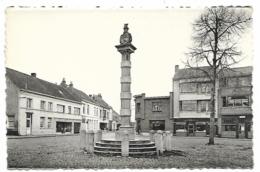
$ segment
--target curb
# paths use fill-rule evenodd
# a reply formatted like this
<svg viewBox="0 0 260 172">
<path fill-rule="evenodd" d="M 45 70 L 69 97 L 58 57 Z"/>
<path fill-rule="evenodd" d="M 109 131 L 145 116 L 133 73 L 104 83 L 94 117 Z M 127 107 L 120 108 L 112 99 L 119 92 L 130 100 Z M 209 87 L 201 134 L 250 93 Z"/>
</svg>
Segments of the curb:
<svg viewBox="0 0 260 172">
<path fill-rule="evenodd" d="M 67 136 L 77 136 L 80 134 L 65 134 L 63 135 L 38 135 L 32 136 L 34 135 L 30 136 L 7 136 L 7 139 L 20 139 L 33 138 L 37 138 L 48 137 L 52 137 Z"/>
</svg>

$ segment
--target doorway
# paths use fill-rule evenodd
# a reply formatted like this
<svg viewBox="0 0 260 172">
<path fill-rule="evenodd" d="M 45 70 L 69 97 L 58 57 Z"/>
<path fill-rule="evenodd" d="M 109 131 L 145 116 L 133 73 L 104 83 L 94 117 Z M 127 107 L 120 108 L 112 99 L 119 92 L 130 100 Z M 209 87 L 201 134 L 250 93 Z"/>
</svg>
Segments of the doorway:
<svg viewBox="0 0 260 172">
<path fill-rule="evenodd" d="M 194 136 L 195 134 L 195 125 L 193 123 L 189 123 L 188 126 L 188 134 L 187 132 L 188 136 Z"/>
<path fill-rule="evenodd" d="M 32 113 L 26 113 L 26 135 L 31 135 L 32 133 Z"/>
<path fill-rule="evenodd" d="M 76 123 L 75 121 L 74 126 L 74 134 L 80 133 L 80 123 Z"/>
</svg>

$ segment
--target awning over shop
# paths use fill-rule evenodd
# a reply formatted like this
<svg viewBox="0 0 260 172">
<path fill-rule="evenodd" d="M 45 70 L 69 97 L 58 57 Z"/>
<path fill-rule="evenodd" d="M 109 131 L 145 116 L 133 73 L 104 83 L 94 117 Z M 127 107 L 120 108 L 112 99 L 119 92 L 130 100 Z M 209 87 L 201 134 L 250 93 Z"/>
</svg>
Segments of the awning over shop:
<svg viewBox="0 0 260 172">
<path fill-rule="evenodd" d="M 186 125 L 186 122 L 174 122 L 175 125 Z"/>
<path fill-rule="evenodd" d="M 206 122 L 196 122 L 196 125 L 206 125 Z"/>
</svg>

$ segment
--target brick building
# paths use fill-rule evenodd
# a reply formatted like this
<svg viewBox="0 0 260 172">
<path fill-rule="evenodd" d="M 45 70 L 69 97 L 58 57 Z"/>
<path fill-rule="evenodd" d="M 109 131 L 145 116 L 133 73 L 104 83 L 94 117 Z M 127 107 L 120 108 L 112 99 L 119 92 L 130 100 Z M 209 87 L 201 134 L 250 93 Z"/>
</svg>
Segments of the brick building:
<svg viewBox="0 0 260 172">
<path fill-rule="evenodd" d="M 134 96 L 135 106 L 135 108 L 136 129 L 141 131 L 142 132 L 146 132 L 150 130 L 168 130 L 172 131 L 173 129 L 172 121 L 171 120 L 173 112 L 172 105 L 173 95 L 171 92 L 169 96 L 151 97 L 145 97 L 145 96 L 144 92 L 143 94 Z"/>
<path fill-rule="evenodd" d="M 225 73 L 225 77 L 219 81 L 220 88 L 218 92 L 218 99 L 219 119 L 219 123 L 218 125 L 221 131 L 221 136 L 224 137 L 248 138 L 252 138 L 252 127 L 253 123 L 252 106 L 251 106 L 253 101 L 252 98 L 252 67 L 243 67 L 239 68 L 235 68 L 231 71 Z"/>
<path fill-rule="evenodd" d="M 135 110 L 136 128 L 142 131 L 157 130 L 171 130 L 175 135 L 190 136 L 207 136 L 209 133 L 209 126 L 211 107 L 210 102 L 212 85 L 207 77 L 201 70 L 188 68 L 189 69 L 179 69 L 179 65 L 176 65 L 173 80 L 173 93 L 170 93 L 170 96 L 160 97 L 145 97 L 145 94 L 138 95 L 134 96 L 135 100 Z M 221 137 L 252 138 L 252 104 L 252 66 L 247 67 L 241 67 L 224 70 L 221 76 L 221 79 L 217 81 L 216 88 L 216 99 L 215 103 L 216 107 L 215 120 L 215 133 Z M 209 70 L 209 67 L 203 67 L 204 70 Z"/>
<path fill-rule="evenodd" d="M 228 70 L 224 70 L 220 80 L 217 81 L 216 88 L 216 111 L 215 122 L 216 134 L 225 137 L 252 137 L 252 111 L 251 107 L 252 101 L 252 67 L 241 67 L 237 68 L 233 68 Z M 209 80 L 201 70 L 193 69 L 179 69 L 178 64 L 175 67 L 175 74 L 173 78 L 174 102 L 174 133 L 177 135 L 195 135 L 204 136 L 208 134 L 209 130 L 209 121 L 211 109 L 210 104 L 211 94 L 210 94 L 212 86 Z M 206 70 L 210 69 L 207 67 L 202 67 Z"/>
</svg>

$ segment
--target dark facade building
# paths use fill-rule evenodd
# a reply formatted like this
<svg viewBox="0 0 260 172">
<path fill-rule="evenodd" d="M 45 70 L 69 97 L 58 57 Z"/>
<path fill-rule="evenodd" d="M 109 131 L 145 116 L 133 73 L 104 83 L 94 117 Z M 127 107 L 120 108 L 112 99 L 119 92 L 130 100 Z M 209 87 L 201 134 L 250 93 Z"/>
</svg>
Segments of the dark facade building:
<svg viewBox="0 0 260 172">
<path fill-rule="evenodd" d="M 145 96 L 144 92 L 143 94 L 134 96 L 135 100 L 135 109 L 136 128 L 137 132 L 147 132 L 150 130 L 168 130 L 172 131 L 173 127 L 171 119 L 173 111 L 172 101 L 173 99 L 173 95 L 171 92 L 169 96 L 151 97 L 145 97 Z"/>
<path fill-rule="evenodd" d="M 251 106 L 252 102 L 252 67 L 238 67 L 240 68 L 225 69 L 222 74 L 216 85 L 216 102 L 215 130 L 217 135 L 224 137 L 251 138 L 252 136 L 252 110 Z M 209 123 L 211 108 L 210 106 L 211 92 L 212 85 L 209 80 L 201 70 L 195 69 L 179 69 L 177 65 L 175 68 L 175 74 L 173 79 L 174 101 L 174 133 L 177 135 L 193 135 L 204 136 L 209 133 Z M 209 67 L 202 67 L 206 70 L 209 70 Z"/>
<path fill-rule="evenodd" d="M 244 67 L 242 68 L 236 68 L 230 72 L 226 73 L 224 78 L 220 80 L 220 88 L 218 92 L 219 123 L 219 127 L 221 131 L 221 136 L 224 137 L 248 138 L 252 138 L 252 125 L 253 125 L 252 105 L 253 100 L 252 99 L 252 67 Z"/>
<path fill-rule="evenodd" d="M 135 96 L 135 107 L 136 129 L 141 131 L 158 130 L 168 130 L 172 131 L 174 135 L 189 136 L 207 136 L 209 133 L 209 129 L 210 115 L 212 108 L 210 104 L 212 85 L 209 80 L 203 72 L 195 68 L 181 69 L 176 64 L 173 80 L 173 93 L 170 93 L 170 96 L 160 97 L 145 97 L 145 94 L 137 95 Z M 241 67 L 223 70 L 221 77 L 221 79 L 217 80 L 216 88 L 215 107 L 216 105 L 215 120 L 215 134 L 221 137 L 246 138 L 252 138 L 252 117 L 253 119 L 252 110 L 252 66 Z M 205 70 L 209 70 L 209 67 L 203 67 Z"/>
</svg>

